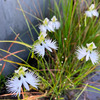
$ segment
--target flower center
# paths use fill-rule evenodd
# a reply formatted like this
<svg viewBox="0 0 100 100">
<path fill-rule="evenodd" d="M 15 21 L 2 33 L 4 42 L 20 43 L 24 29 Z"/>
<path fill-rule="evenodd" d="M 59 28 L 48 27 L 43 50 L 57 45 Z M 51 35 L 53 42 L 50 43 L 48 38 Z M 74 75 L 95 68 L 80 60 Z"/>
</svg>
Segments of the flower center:
<svg viewBox="0 0 100 100">
<path fill-rule="evenodd" d="M 93 49 L 93 44 L 91 44 L 88 48 L 88 50 L 92 51 Z"/>
<path fill-rule="evenodd" d="M 94 9 L 94 5 L 92 5 L 89 7 L 89 11 L 92 11 Z"/>
<path fill-rule="evenodd" d="M 46 26 L 48 24 L 48 20 L 46 18 L 43 22 L 44 26 Z"/>
<path fill-rule="evenodd" d="M 42 34 L 39 38 L 40 43 L 41 42 L 45 40 L 43 39 L 45 39 L 43 35 Z"/>
<path fill-rule="evenodd" d="M 55 22 L 56 20 L 55 16 L 52 20 L 52 22 Z"/>
<path fill-rule="evenodd" d="M 18 73 L 18 75 L 22 75 L 20 74 L 24 75 L 25 73 L 23 69 L 21 68 Z"/>
</svg>

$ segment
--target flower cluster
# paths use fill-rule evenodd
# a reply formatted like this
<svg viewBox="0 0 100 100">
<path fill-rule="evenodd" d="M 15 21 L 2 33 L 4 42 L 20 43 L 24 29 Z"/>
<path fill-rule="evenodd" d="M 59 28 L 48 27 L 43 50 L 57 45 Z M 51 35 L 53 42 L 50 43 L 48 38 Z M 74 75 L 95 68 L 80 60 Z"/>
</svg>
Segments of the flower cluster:
<svg viewBox="0 0 100 100">
<path fill-rule="evenodd" d="M 56 41 L 51 39 L 46 36 L 48 36 L 47 32 L 56 32 L 54 31 L 60 28 L 60 23 L 57 19 L 56 16 L 53 16 L 50 21 L 48 18 L 46 18 L 44 19 L 43 24 L 39 26 L 40 32 L 39 37 L 38 35 L 38 40 L 33 44 L 32 53 L 40 54 L 38 55 L 44 57 L 45 53 L 45 49 L 50 50 L 48 51 L 52 52 L 52 49 L 57 50 L 58 47 L 57 46 Z M 29 71 L 28 68 L 26 68 L 22 66 L 17 70 L 15 70 L 15 72 L 14 77 L 13 77 L 7 81 L 6 85 L 9 92 L 14 94 L 15 95 L 19 95 L 20 97 L 20 91 L 21 93 L 22 84 L 25 88 L 25 89 L 29 91 L 30 89 L 29 90 L 29 85 L 27 84 L 29 84 L 37 89 L 37 85 L 38 86 L 40 81 L 36 75 L 35 76 L 34 72 Z M 94 64 L 98 63 L 99 58 L 99 54 L 97 50 L 94 50 L 97 48 L 93 42 L 89 43 L 89 44 L 87 43 L 86 45 L 87 47 L 82 46 L 77 48 L 76 52 L 75 52 L 78 59 L 81 60 L 85 58 L 86 58 L 86 61 L 91 60 L 92 63 Z M 85 11 L 85 15 L 88 17 L 96 16 L 97 18 L 99 15 L 99 14 L 95 8 L 93 3 L 89 8 L 89 10 L 87 11 Z M 66 40 L 66 38 L 63 39 Z M 60 62 L 63 63 L 63 62 L 64 61 Z"/>
<path fill-rule="evenodd" d="M 8 92 L 12 93 L 17 96 L 17 95 L 21 96 L 20 95 L 22 84 L 26 89 L 27 90 L 29 91 L 29 87 L 28 84 L 29 84 L 34 87 L 35 87 L 36 89 L 39 84 L 38 82 L 39 82 L 38 76 L 37 78 L 35 74 L 33 73 L 35 72 L 30 72 L 26 71 L 29 69 L 24 67 L 21 66 L 21 68 L 20 66 L 18 70 L 15 70 L 15 74 L 14 77 L 13 77 L 7 81 L 6 85 L 7 87 Z"/>
<path fill-rule="evenodd" d="M 56 16 L 54 16 L 50 19 L 52 20 L 50 22 L 48 18 L 46 18 L 44 19 L 43 24 L 39 26 L 39 28 L 41 32 L 45 32 L 46 34 L 47 31 L 52 32 L 56 31 L 55 30 L 55 29 L 59 29 L 60 25 L 60 24 L 59 20 L 58 22 Z"/>
<path fill-rule="evenodd" d="M 51 32 L 55 32 L 55 29 L 59 29 L 60 25 L 60 23 L 54 15 L 53 17 L 50 22 L 48 18 L 46 18 L 44 19 L 43 24 L 39 26 L 40 31 L 40 35 L 38 37 L 38 41 L 36 41 L 33 45 L 33 52 L 37 53 L 41 56 L 44 57 L 45 53 L 45 49 L 49 50 L 51 53 L 53 48 L 54 49 L 57 50 L 56 41 L 54 40 L 53 42 L 52 39 L 48 38 L 47 37 L 47 31 Z M 15 70 L 15 72 L 14 77 L 13 77 L 7 81 L 6 86 L 7 86 L 7 90 L 11 93 L 15 94 L 13 95 L 19 95 L 20 97 L 20 91 L 21 93 L 22 84 L 25 88 L 25 89 L 29 91 L 29 87 L 28 83 L 29 84 L 34 87 L 35 87 L 36 89 L 39 84 L 39 82 L 38 84 L 39 80 L 34 73 L 34 72 L 29 71 L 28 68 L 22 67 L 22 66 L 17 70 Z"/>
<path fill-rule="evenodd" d="M 53 48 L 54 49 L 57 50 L 56 41 L 52 41 L 52 39 L 48 38 L 47 37 L 47 31 L 52 32 L 56 31 L 55 30 L 55 29 L 59 29 L 60 25 L 60 22 L 56 20 L 58 19 L 54 16 L 50 19 L 52 20 L 50 22 L 48 18 L 46 18 L 44 19 L 43 24 L 39 26 L 40 32 L 40 34 L 38 38 L 38 42 L 36 43 L 35 43 L 33 51 L 36 53 L 40 54 L 38 55 L 44 57 L 45 53 L 45 49 L 49 50 L 51 53 Z"/>
<path fill-rule="evenodd" d="M 98 63 L 99 58 L 98 53 L 96 50 L 93 50 L 97 48 L 93 42 L 85 45 L 88 47 L 86 48 L 82 46 L 83 47 L 78 47 L 78 49 L 76 53 L 77 54 L 77 58 L 80 60 L 84 58 L 86 55 L 86 61 L 88 61 L 90 59 L 94 65 L 95 64 Z"/>
</svg>

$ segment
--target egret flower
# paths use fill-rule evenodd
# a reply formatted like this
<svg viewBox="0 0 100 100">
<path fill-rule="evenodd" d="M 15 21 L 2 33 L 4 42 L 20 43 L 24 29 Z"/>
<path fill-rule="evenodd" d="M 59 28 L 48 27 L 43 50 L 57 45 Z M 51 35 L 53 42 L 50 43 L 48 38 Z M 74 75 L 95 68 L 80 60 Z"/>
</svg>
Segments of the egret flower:
<svg viewBox="0 0 100 100">
<path fill-rule="evenodd" d="M 56 16 L 53 16 L 50 22 L 52 23 L 54 29 L 59 29 L 60 25 L 60 24 L 59 20 L 58 22 Z"/>
<path fill-rule="evenodd" d="M 48 29 L 49 32 L 53 32 L 52 31 L 54 32 L 54 29 L 55 28 L 53 28 L 51 23 L 48 22 L 50 22 L 48 18 L 45 18 L 42 25 L 39 26 L 39 28 L 41 32 L 45 32 L 46 33 Z"/>
<path fill-rule="evenodd" d="M 80 60 L 82 60 L 86 55 L 86 61 L 88 61 L 90 59 L 91 60 L 93 64 L 98 63 L 99 58 L 98 53 L 96 50 L 93 50 L 97 48 L 93 42 L 85 45 L 88 47 L 86 48 L 82 46 L 83 47 L 78 47 L 78 49 L 76 53 L 77 54 L 77 58 Z"/>
<path fill-rule="evenodd" d="M 20 95 L 22 84 L 26 89 L 27 90 L 29 91 L 29 85 L 27 84 L 29 84 L 34 87 L 37 88 L 37 85 L 39 85 L 38 81 L 39 83 L 39 80 L 33 72 L 24 72 L 28 69 L 24 67 L 22 67 L 20 68 L 19 69 L 15 71 L 15 76 L 7 81 L 6 85 L 7 87 L 8 92 L 13 93 L 15 95 L 19 95 L 20 97 Z"/>
<path fill-rule="evenodd" d="M 89 8 L 89 10 L 87 11 L 85 11 L 86 16 L 89 17 L 95 16 L 98 17 L 99 15 L 99 14 L 95 8 L 95 5 L 93 3 Z"/>
<path fill-rule="evenodd" d="M 45 49 L 49 50 L 51 53 L 53 48 L 54 49 L 57 50 L 56 41 L 53 41 L 49 39 L 44 38 L 46 39 L 40 43 L 40 42 L 35 45 L 34 48 L 34 52 L 40 54 L 38 55 L 44 57 L 45 53 Z"/>
</svg>

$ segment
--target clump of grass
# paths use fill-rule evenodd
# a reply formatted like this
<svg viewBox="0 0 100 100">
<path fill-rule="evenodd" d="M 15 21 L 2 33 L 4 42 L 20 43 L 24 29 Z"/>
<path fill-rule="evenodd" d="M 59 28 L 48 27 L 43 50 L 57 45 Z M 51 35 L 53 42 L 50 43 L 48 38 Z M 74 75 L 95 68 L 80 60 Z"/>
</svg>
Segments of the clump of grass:
<svg viewBox="0 0 100 100">
<path fill-rule="evenodd" d="M 54 14 L 56 14 L 60 20 L 61 24 L 61 28 L 59 30 L 52 34 L 50 32 L 49 36 L 57 40 L 58 44 L 58 51 L 54 51 L 54 53 L 49 55 L 53 55 L 54 56 L 53 59 L 49 57 L 50 58 L 49 61 L 44 60 L 46 61 L 44 63 L 42 60 L 43 66 L 43 68 L 47 68 L 48 69 L 48 73 L 47 73 L 42 76 L 46 76 L 49 83 L 52 84 L 52 88 L 48 90 L 48 93 L 52 95 L 51 98 L 53 97 L 60 98 L 60 97 L 64 91 L 74 90 L 76 87 L 80 86 L 86 81 L 86 77 L 92 72 L 94 71 L 94 69 L 100 64 L 94 65 L 89 61 L 87 62 L 86 63 L 85 58 L 83 61 L 79 61 L 76 56 L 75 52 L 76 52 L 78 46 L 82 46 L 80 45 L 86 46 L 86 43 L 89 43 L 94 42 L 98 48 L 98 50 L 100 49 L 99 46 L 100 40 L 99 42 L 100 36 L 99 34 L 100 30 L 100 26 L 99 21 L 100 19 L 95 17 L 89 18 L 87 18 L 87 24 L 85 27 L 85 21 L 84 23 L 85 17 L 85 13 L 80 11 L 80 13 L 77 12 L 77 8 L 79 4 L 79 3 L 77 0 L 73 5 L 73 0 L 69 1 L 64 0 L 60 2 L 59 3 L 58 5 L 56 1 L 54 1 L 55 5 L 55 9 Z M 98 2 L 95 2 L 96 4 L 97 6 Z M 47 87 L 49 86 L 47 85 L 46 85 Z M 49 79 L 47 78 L 50 77 Z M 66 3 L 66 7 L 65 5 Z M 39 61 L 40 63 L 40 60 Z M 51 70 L 52 69 L 54 70 Z"/>
</svg>

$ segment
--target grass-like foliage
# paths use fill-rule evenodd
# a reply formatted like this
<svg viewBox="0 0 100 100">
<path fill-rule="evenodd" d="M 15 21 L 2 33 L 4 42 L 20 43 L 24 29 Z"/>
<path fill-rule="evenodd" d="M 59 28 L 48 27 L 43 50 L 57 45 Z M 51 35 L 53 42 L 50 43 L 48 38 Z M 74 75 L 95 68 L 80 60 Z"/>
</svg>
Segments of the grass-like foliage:
<svg viewBox="0 0 100 100">
<path fill-rule="evenodd" d="M 88 5 L 86 1 L 85 1 L 87 5 L 87 9 L 84 9 L 82 12 L 80 9 L 80 4 L 79 0 L 59 0 L 59 3 L 55 0 L 54 1 L 54 9 L 50 8 L 51 13 L 50 14 L 49 18 L 40 19 L 34 16 L 32 16 L 40 21 L 40 25 L 39 26 L 40 31 L 39 34 L 32 23 L 31 24 L 34 29 L 35 29 L 38 34 L 39 35 L 37 40 L 33 42 L 33 45 L 26 44 L 21 41 L 8 41 L 10 40 L 4 41 L 0 41 L 1 42 L 9 42 L 18 43 L 19 45 L 23 45 L 29 48 L 31 57 L 37 61 L 37 66 L 32 66 L 27 63 L 28 60 L 23 62 L 25 62 L 24 67 L 29 67 L 33 70 L 34 70 L 37 75 L 39 79 L 39 86 L 38 90 L 41 92 L 46 92 L 46 94 L 40 97 L 46 96 L 50 96 L 51 100 L 55 98 L 59 100 L 63 99 L 63 95 L 69 91 L 78 88 L 85 91 L 87 85 L 88 86 L 90 85 L 83 83 L 86 81 L 86 77 L 95 70 L 96 66 L 98 66 L 100 61 L 99 55 L 100 45 L 100 19 L 98 14 L 99 12 L 99 8 L 97 8 L 99 3 L 98 1 L 92 1 L 91 4 L 95 3 L 95 7 L 90 9 L 90 5 Z M 22 9 L 22 8 L 18 0 L 19 5 L 20 5 L 20 9 L 19 9 L 23 14 L 31 35 L 32 37 L 33 38 L 30 26 L 29 22 L 25 14 L 30 14 L 26 12 Z M 57 26 L 52 25 L 56 20 L 58 22 Z M 14 54 L 12 55 L 22 60 L 23 61 L 21 58 Z M 20 77 L 21 73 L 20 74 L 17 72 L 18 75 L 14 77 Z M 89 17 L 85 11 L 91 11 L 87 13 L 91 16 Z M 55 20 L 52 20 L 53 16 L 56 16 Z M 92 10 L 96 10 L 96 12 L 92 12 Z M 9 60 L 2 59 L 9 62 L 10 62 Z M 80 95 L 80 93 L 78 97 L 77 95 L 77 100 Z M 26 73 L 25 73 L 21 75 L 26 75 Z M 2 51 L 7 52 L 7 51 L 2 50 Z M 27 86 L 24 83 L 25 87 Z M 50 25 L 46 25 L 49 23 Z M 13 62 L 11 61 L 12 64 Z M 83 86 L 85 87 L 80 87 Z"/>
</svg>

